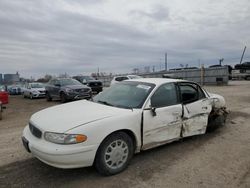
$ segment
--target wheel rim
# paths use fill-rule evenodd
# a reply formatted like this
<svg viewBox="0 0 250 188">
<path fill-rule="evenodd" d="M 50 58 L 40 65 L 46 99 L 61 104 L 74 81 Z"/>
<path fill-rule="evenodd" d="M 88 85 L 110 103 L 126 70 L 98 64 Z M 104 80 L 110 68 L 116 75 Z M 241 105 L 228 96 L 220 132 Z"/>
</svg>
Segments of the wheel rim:
<svg viewBox="0 0 250 188">
<path fill-rule="evenodd" d="M 128 158 L 128 151 L 129 151 L 127 143 L 122 140 L 116 140 L 109 144 L 105 151 L 105 154 L 104 159 L 107 166 L 112 169 L 117 169 L 123 166 L 126 162 Z"/>
</svg>

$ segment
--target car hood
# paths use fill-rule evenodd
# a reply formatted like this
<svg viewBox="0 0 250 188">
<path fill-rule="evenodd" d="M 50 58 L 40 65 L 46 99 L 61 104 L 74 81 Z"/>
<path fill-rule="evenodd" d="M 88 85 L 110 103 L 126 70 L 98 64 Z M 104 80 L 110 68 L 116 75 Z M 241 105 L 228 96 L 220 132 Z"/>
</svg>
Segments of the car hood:
<svg viewBox="0 0 250 188">
<path fill-rule="evenodd" d="M 83 85 L 68 85 L 61 87 L 64 88 L 75 89 L 79 89 L 88 88 L 87 86 Z"/>
<path fill-rule="evenodd" d="M 46 131 L 62 133 L 79 126 L 87 124 L 92 122 L 99 121 L 106 118 L 109 118 L 120 115 L 125 113 L 132 112 L 132 110 L 113 107 L 85 100 L 79 100 L 81 101 L 72 102 L 48 108 L 43 110 L 36 113 L 31 117 L 30 122 L 35 126 L 43 131 Z"/>
<path fill-rule="evenodd" d="M 45 91 L 45 88 L 33 88 L 30 90 L 35 91 Z"/>
</svg>

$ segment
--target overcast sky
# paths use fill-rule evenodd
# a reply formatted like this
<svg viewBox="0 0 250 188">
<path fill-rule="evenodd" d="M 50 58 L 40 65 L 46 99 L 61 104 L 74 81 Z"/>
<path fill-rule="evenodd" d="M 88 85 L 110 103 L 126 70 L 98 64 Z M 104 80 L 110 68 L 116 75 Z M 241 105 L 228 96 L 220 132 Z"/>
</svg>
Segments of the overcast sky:
<svg viewBox="0 0 250 188">
<path fill-rule="evenodd" d="M 191 66 L 198 66 L 199 60 L 207 66 L 218 63 L 218 59 L 224 58 L 224 64 L 234 64 L 239 62 L 244 46 L 248 46 L 245 56 L 245 60 L 250 60 L 250 21 L 250 0 L 146 0 L 25 0 L 0 0 L 0 73 L 14 73 L 18 71 L 23 76 L 28 77 L 32 76 L 36 78 L 45 74 L 60 74 L 66 72 L 71 75 L 92 73 L 97 71 L 99 66 L 100 72 L 125 73 L 131 72 L 135 68 L 142 68 L 146 66 L 155 66 L 155 70 L 164 69 L 164 52 L 168 53 L 169 68 L 179 67 L 181 63 Z"/>
</svg>

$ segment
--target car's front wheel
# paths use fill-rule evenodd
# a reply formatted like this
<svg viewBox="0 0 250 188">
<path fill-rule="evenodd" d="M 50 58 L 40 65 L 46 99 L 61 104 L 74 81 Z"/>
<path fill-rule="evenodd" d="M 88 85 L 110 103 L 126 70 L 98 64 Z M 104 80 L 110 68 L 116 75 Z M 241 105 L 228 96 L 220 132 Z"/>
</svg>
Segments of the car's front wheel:
<svg viewBox="0 0 250 188">
<path fill-rule="evenodd" d="M 62 103 L 63 103 L 67 102 L 67 98 L 66 94 L 62 92 L 60 95 L 61 104 Z"/>
<path fill-rule="evenodd" d="M 33 96 L 31 92 L 30 95 L 30 99 L 33 99 Z"/>
<path fill-rule="evenodd" d="M 119 132 L 112 134 L 105 139 L 100 146 L 97 152 L 96 158 L 95 161 L 95 166 L 98 172 L 104 175 L 113 175 L 118 173 L 124 170 L 128 165 L 133 155 L 134 151 L 134 147 L 133 142 L 130 136 L 123 132 Z"/>
<path fill-rule="evenodd" d="M 52 97 L 50 96 L 49 92 L 46 92 L 46 100 L 48 101 L 52 101 Z"/>
</svg>

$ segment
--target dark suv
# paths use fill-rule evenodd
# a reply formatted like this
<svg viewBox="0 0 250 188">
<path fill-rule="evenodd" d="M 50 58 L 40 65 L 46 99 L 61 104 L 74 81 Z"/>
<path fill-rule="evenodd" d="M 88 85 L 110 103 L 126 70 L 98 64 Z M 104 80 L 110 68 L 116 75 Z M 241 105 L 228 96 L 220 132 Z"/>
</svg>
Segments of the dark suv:
<svg viewBox="0 0 250 188">
<path fill-rule="evenodd" d="M 74 76 L 73 78 L 77 80 L 83 84 L 88 86 L 91 87 L 93 93 L 94 92 L 98 93 L 101 92 L 103 89 L 103 85 L 101 81 L 100 80 L 96 80 L 96 79 L 90 76 Z"/>
<path fill-rule="evenodd" d="M 245 62 L 241 64 L 236 64 L 235 67 L 235 69 L 242 70 L 250 70 L 250 62 Z"/>
<path fill-rule="evenodd" d="M 91 88 L 82 84 L 78 81 L 74 79 L 70 78 L 54 78 L 49 81 L 45 88 L 46 92 L 46 97 L 47 101 L 51 101 L 53 98 L 60 99 L 63 103 L 69 100 L 86 99 L 91 99 L 92 97 L 92 92 Z"/>
</svg>

